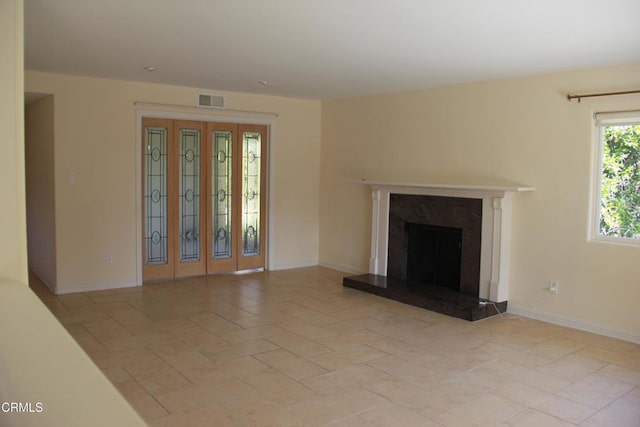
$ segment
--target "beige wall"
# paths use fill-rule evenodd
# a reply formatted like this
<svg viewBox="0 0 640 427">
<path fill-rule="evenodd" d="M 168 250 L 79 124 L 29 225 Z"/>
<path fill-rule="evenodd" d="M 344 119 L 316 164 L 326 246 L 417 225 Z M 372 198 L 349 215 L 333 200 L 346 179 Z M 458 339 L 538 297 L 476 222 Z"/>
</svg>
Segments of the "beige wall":
<svg viewBox="0 0 640 427">
<path fill-rule="evenodd" d="M 59 292 L 66 292 L 132 285 L 136 283 L 136 218 L 136 112 L 135 101 L 183 105 L 194 105 L 198 89 L 192 88 L 26 72 L 26 91 L 54 94 L 56 225 L 57 245 L 57 283 Z M 320 134 L 320 102 L 237 93 L 216 92 L 226 96 L 226 107 L 230 110 L 251 110 L 277 113 L 278 117 L 273 119 L 274 137 L 271 145 L 270 192 L 270 266 L 275 269 L 318 264 Z M 212 111 L 204 109 L 192 110 L 188 113 L 205 114 Z M 104 263 L 106 255 L 112 255 L 112 264 Z M 75 183 L 70 183 L 69 175 L 75 175 Z M 265 119 L 266 115 L 254 114 L 258 119 Z M 172 108 L 177 112 L 185 113 L 181 108 Z M 212 121 L 225 119 L 213 116 Z M 161 108 L 144 106 L 143 109 Z"/>
<path fill-rule="evenodd" d="M 640 64 L 634 65 L 463 85 L 361 98 L 324 102 L 322 110 L 321 234 L 320 257 L 322 263 L 354 271 L 367 271 L 370 246 L 370 193 L 366 186 L 352 182 L 362 179 L 386 181 L 460 183 L 475 184 L 507 181 L 534 186 L 536 191 L 514 196 L 512 256 L 509 305 L 520 312 L 640 341 L 640 315 L 636 307 L 640 297 L 637 265 L 640 254 L 640 247 L 625 246 L 587 242 L 590 188 L 592 112 L 640 108 L 640 95 L 585 99 L 580 103 L 567 101 L 566 94 L 640 88 Z M 551 278 L 559 281 L 559 293 L 553 297 L 545 291 Z"/>
<path fill-rule="evenodd" d="M 55 289 L 56 283 L 55 213 L 54 184 L 53 96 L 48 96 L 29 103 L 25 108 L 25 141 L 26 187 L 28 250 L 29 269 L 35 272 L 51 289 Z"/>
<path fill-rule="evenodd" d="M 0 2 L 0 78 L 0 144 L 0 191 L 3 206 L 0 210 L 0 265 L 0 278 L 10 279 L 23 283 L 27 283 L 26 266 L 27 262 L 24 175 L 24 122 L 23 107 L 24 103 L 23 64 L 23 1 L 9 0 Z"/>
<path fill-rule="evenodd" d="M 0 426 L 115 426 L 143 426 L 142 420 L 112 386 L 27 286 L 27 264 L 24 171 L 23 52 L 23 0 L 1 0 L 0 5 L 0 108 L 0 125 L 3 130 L 0 142 L 0 194 L 3 204 L 0 215 L 0 338 L 0 403 L 19 403 L 37 410 L 39 402 L 43 405 L 40 413 L 0 413 Z"/>
</svg>

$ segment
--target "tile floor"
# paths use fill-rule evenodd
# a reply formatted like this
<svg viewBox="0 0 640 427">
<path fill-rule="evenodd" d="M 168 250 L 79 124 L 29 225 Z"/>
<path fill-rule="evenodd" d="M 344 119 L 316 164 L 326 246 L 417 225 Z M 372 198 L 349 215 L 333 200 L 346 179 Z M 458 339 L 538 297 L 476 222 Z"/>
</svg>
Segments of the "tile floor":
<svg viewBox="0 0 640 427">
<path fill-rule="evenodd" d="M 640 345 L 510 315 L 470 323 L 342 287 L 343 273 L 320 267 L 284 271 L 192 278 L 134 288 L 53 296 L 35 277 L 31 286 L 89 356 L 151 426 L 395 426 L 640 426 Z"/>
</svg>

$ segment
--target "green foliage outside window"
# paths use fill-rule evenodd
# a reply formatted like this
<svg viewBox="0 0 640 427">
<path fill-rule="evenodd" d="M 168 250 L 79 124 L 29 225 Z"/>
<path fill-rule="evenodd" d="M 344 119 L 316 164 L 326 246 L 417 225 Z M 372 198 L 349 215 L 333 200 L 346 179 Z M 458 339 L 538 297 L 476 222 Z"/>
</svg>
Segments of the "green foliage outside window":
<svg viewBox="0 0 640 427">
<path fill-rule="evenodd" d="M 600 231 L 603 235 L 627 238 L 640 239 L 640 124 L 624 125 L 607 126 L 603 128 L 603 150 L 602 167 Z"/>
</svg>

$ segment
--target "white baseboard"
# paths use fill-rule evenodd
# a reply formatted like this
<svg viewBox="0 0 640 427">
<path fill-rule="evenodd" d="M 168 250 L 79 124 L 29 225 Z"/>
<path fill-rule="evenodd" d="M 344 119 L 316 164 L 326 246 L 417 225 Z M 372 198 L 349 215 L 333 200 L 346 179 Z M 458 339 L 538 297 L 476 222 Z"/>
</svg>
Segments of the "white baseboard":
<svg viewBox="0 0 640 427">
<path fill-rule="evenodd" d="M 368 273 L 365 271 L 359 270 L 350 266 L 347 266 L 334 263 L 325 261 L 320 261 L 319 264 L 320 266 L 324 267 L 354 275 L 364 274 Z"/>
<path fill-rule="evenodd" d="M 574 319 L 564 316 L 551 313 L 543 312 L 525 307 L 514 305 L 509 302 L 507 311 L 514 314 L 558 325 L 606 336 L 640 344 L 640 334 L 632 332 L 608 328 L 595 324 Z"/>
<path fill-rule="evenodd" d="M 72 293 L 96 291 L 117 289 L 122 288 L 126 288 L 139 286 L 139 284 L 135 282 L 117 282 L 115 283 L 104 283 L 88 285 L 80 286 L 57 286 L 54 293 L 59 295 Z"/>
</svg>

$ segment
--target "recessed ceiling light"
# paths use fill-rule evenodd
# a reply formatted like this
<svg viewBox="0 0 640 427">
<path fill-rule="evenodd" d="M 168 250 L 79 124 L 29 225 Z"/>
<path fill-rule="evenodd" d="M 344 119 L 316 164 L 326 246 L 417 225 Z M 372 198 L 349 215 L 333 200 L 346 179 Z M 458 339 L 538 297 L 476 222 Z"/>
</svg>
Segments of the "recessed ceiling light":
<svg viewBox="0 0 640 427">
<path fill-rule="evenodd" d="M 152 72 L 156 70 L 156 67 L 150 66 L 145 66 L 144 69 L 150 72 Z"/>
</svg>

